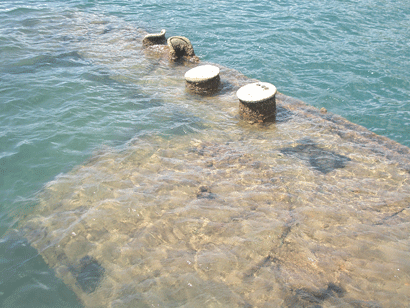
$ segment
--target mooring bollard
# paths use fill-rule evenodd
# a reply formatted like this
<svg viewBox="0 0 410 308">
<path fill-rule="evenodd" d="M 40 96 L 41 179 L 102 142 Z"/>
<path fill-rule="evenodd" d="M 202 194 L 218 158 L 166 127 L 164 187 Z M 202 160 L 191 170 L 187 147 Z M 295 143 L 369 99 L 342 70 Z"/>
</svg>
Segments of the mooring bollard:
<svg viewBox="0 0 410 308">
<path fill-rule="evenodd" d="M 185 75 L 186 84 L 187 88 L 196 93 L 201 94 L 211 94 L 216 93 L 218 89 L 220 84 L 220 78 L 219 73 L 220 71 L 218 67 L 211 65 L 201 65 L 203 66 L 198 66 L 186 72 Z"/>
<path fill-rule="evenodd" d="M 169 38 L 168 37 L 167 43 L 169 47 L 170 56 L 171 60 L 176 61 L 184 57 L 190 58 L 196 61 L 198 61 L 198 59 L 195 55 L 193 47 L 189 39 L 185 37 L 181 36 L 174 36 Z"/>
<path fill-rule="evenodd" d="M 275 95 L 277 91 L 276 87 L 270 83 L 262 82 L 258 82 L 249 84 L 242 87 L 238 90 L 236 94 L 239 100 L 239 113 L 242 119 L 248 121 L 261 123 L 266 122 L 270 122 L 275 121 L 276 115 L 276 106 Z"/>
<path fill-rule="evenodd" d="M 159 45 L 165 44 L 167 41 L 165 37 L 166 30 L 164 29 L 162 29 L 160 33 L 153 34 L 149 34 L 145 36 L 143 40 L 143 44 L 144 46 Z"/>
</svg>

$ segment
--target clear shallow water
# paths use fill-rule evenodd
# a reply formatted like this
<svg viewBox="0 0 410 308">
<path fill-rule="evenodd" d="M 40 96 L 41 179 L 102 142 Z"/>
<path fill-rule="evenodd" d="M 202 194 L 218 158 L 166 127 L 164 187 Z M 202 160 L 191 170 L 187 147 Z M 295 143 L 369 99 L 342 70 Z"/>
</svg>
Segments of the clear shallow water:
<svg viewBox="0 0 410 308">
<path fill-rule="evenodd" d="M 139 44 L 145 30 L 168 29 L 168 36 L 182 34 L 190 38 L 200 59 L 236 69 L 248 76 L 271 82 L 282 92 L 337 113 L 408 145 L 408 56 L 406 3 L 389 8 L 387 4 L 364 3 L 347 5 L 334 2 L 318 10 L 319 4 L 277 4 L 276 10 L 266 11 L 262 4 L 195 3 L 189 6 L 181 2 L 132 4 L 118 2 L 88 3 L 74 1 L 62 3 L 2 2 L 1 61 L 1 232 L 24 226 L 32 246 L 21 237 L 5 236 L 1 243 L 2 261 L 1 302 L 7 306 L 74 306 L 111 303 L 119 305 L 151 304 L 184 305 L 207 302 L 211 305 L 261 305 L 265 303 L 290 306 L 307 292 L 322 305 L 353 305 L 357 300 L 364 306 L 373 303 L 401 306 L 408 301 L 408 239 L 408 175 L 406 150 L 401 156 L 378 141 L 360 138 L 344 127 L 334 126 L 315 115 L 313 124 L 305 119 L 309 114 L 283 107 L 276 128 L 258 130 L 237 121 L 235 89 L 249 81 L 235 71 L 223 69 L 226 81 L 222 95 L 206 101 L 186 94 L 181 76 L 189 67 L 171 66 L 159 54 L 141 51 Z M 81 261 L 88 266 L 104 269 L 105 285 L 90 294 L 78 277 Z M 49 227 L 58 238 L 48 250 L 31 232 Z M 96 216 L 110 234 L 97 240 L 87 238 L 91 230 L 98 230 L 89 209 L 105 212 Z M 327 158 L 342 155 L 335 170 L 308 155 L 312 151 Z M 78 221 L 83 229 L 66 228 L 56 214 L 83 216 L 66 222 Z M 107 255 L 113 244 L 115 253 L 130 247 L 130 255 L 148 263 L 126 261 L 128 254 Z M 52 259 L 59 244 L 70 262 Z M 38 196 L 33 194 L 58 175 L 62 175 Z M 108 289 L 115 290 L 96 303 L 92 294 L 99 295 Z M 143 279 L 148 286 L 126 282 L 131 276 Z M 143 217 L 137 226 L 129 213 L 134 210 Z M 103 180 L 101 188 L 114 190 L 113 196 L 104 192 L 93 198 Z M 312 268 L 308 258 L 319 261 L 319 271 Z M 191 293 L 181 288 L 189 283 L 197 288 Z M 71 240 L 72 231 L 88 240 Z M 200 266 L 208 263 L 215 267 L 210 273 Z M 287 238 L 293 251 L 282 248 Z M 340 233 L 340 244 L 329 239 Z M 196 266 L 195 272 L 185 268 L 190 262 Z M 39 216 L 23 217 L 34 209 Z M 192 12 L 193 22 L 187 22 L 187 11 Z M 120 274 L 124 268 L 133 270 L 133 274 Z M 215 284 L 223 291 L 216 293 L 210 285 Z M 125 226 L 123 231 L 116 231 L 121 220 Z M 317 143 L 306 143 L 305 136 Z M 106 210 L 112 218 L 105 221 Z"/>
</svg>

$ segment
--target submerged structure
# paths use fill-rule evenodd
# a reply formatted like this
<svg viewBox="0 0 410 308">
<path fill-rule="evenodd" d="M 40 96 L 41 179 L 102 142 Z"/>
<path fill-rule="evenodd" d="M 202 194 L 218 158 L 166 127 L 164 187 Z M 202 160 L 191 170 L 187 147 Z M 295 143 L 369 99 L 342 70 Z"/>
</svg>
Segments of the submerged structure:
<svg viewBox="0 0 410 308">
<path fill-rule="evenodd" d="M 193 62 L 198 62 L 199 58 L 195 54 L 192 44 L 188 38 L 181 36 L 173 36 L 167 39 L 165 38 L 166 30 L 162 29 L 160 33 L 151 33 L 145 35 L 142 41 L 142 46 L 146 48 L 154 47 L 154 48 L 165 44 L 167 48 L 161 48 L 157 51 L 167 54 L 170 60 L 174 62 L 185 60 Z"/>
<path fill-rule="evenodd" d="M 146 97 L 155 97 L 166 112 L 155 112 L 159 120 L 175 116 L 180 121 L 164 133 L 153 130 L 132 139 L 121 150 L 106 148 L 99 151 L 85 163 L 51 181 L 40 194 L 38 203 L 31 214 L 21 219 L 18 234 L 26 238 L 55 272 L 78 295 L 85 307 L 330 307 L 405 307 L 409 303 L 410 285 L 410 265 L 408 261 L 410 222 L 410 149 L 373 133 L 336 115 L 325 113 L 294 98 L 275 92 L 275 123 L 251 125 L 239 117 L 236 93 L 242 86 L 255 82 L 233 70 L 221 67 L 221 90 L 217 95 L 204 97 L 192 94 L 185 89 L 184 74 L 196 64 L 173 65 L 158 53 L 142 51 L 142 32 L 121 29 L 99 36 L 101 24 L 83 24 L 86 19 L 69 33 L 81 32 L 86 25 L 92 35 L 87 46 L 83 40 L 69 46 L 110 72 L 110 79 L 122 83 L 137 83 Z"/>
<path fill-rule="evenodd" d="M 237 96 L 239 100 L 239 113 L 242 119 L 252 122 L 261 123 L 268 122 L 272 122 L 275 120 L 276 112 L 276 102 L 275 97 L 277 90 L 275 86 L 269 83 L 263 82 L 255 82 L 242 87 L 237 91 Z"/>
<path fill-rule="evenodd" d="M 162 45 L 166 44 L 167 41 L 165 37 L 166 31 L 165 29 L 162 29 L 160 33 L 146 34 L 142 42 L 143 46 Z"/>
<path fill-rule="evenodd" d="M 196 61 L 200 60 L 196 57 L 192 44 L 188 38 L 181 36 L 173 36 L 169 38 L 168 37 L 167 43 L 169 47 L 169 50 L 171 59 L 175 61 L 180 59 L 184 57 L 187 57 L 195 60 Z"/>
<path fill-rule="evenodd" d="M 185 77 L 186 83 L 187 88 L 195 93 L 206 95 L 216 93 L 220 87 L 220 83 L 219 68 L 213 65 L 202 65 L 191 69 L 185 73 Z"/>
</svg>

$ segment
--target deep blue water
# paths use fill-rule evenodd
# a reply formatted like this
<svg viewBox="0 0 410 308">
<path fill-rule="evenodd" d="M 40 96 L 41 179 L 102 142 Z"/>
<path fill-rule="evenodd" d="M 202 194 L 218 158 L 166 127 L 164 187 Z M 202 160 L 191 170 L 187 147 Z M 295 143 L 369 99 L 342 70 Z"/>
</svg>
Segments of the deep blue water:
<svg viewBox="0 0 410 308">
<path fill-rule="evenodd" d="M 410 2 L 401 0 L 394 2 L 377 0 L 357 1 L 202 1 L 88 1 L 84 0 L 56 1 L 2 0 L 0 6 L 0 236 L 16 226 L 17 218 L 35 203 L 35 193 L 56 176 L 84 162 L 93 152 L 106 146 L 121 148 L 133 136 L 169 130 L 181 118 L 175 117 L 161 118 L 143 103 L 157 104 L 156 98 L 145 93 L 141 86 L 109 77 L 112 69 L 108 63 L 101 63 L 90 53 L 85 57 L 88 29 L 81 29 L 81 18 L 98 18 L 107 22 L 113 29 L 130 27 L 151 32 L 167 29 L 167 36 L 182 35 L 189 38 L 201 60 L 235 69 L 247 76 L 272 83 L 283 93 L 342 116 L 375 132 L 410 147 Z M 58 280 L 36 252 L 25 243 L 0 240 L 0 307 L 49 307 L 78 305 L 74 295 Z"/>
</svg>

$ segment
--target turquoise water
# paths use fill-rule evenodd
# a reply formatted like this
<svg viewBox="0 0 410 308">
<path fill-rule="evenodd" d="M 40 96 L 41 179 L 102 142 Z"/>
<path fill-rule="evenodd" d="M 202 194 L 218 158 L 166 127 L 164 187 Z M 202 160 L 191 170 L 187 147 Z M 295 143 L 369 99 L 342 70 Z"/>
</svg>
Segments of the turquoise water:
<svg viewBox="0 0 410 308">
<path fill-rule="evenodd" d="M 120 36 L 129 43 L 143 31 L 156 32 L 163 28 L 167 29 L 167 36 L 184 35 L 190 39 L 200 59 L 236 70 L 249 77 L 273 83 L 281 93 L 300 99 L 318 108 L 322 107 L 374 132 L 392 139 L 406 146 L 410 146 L 410 33 L 410 4 L 406 1 L 391 2 L 381 1 L 314 1 L 308 2 L 270 1 L 152 1 L 140 2 L 118 1 L 5 1 L 0 2 L 0 193 L 0 236 L 17 227 L 20 218 L 31 211 L 37 203 L 36 193 L 48 182 L 82 164 L 95 154 L 108 148 L 120 151 L 126 148 L 132 139 L 159 135 L 166 139 L 203 130 L 206 126 L 194 112 L 183 111 L 173 98 L 166 101 L 149 81 L 155 79 L 157 66 L 144 66 L 140 51 L 128 47 L 120 52 L 112 47 L 112 41 Z M 45 263 L 40 255 L 22 239 L 16 240 L 5 237 L 0 242 L 0 306 L 17 307 L 76 307 L 81 305 L 74 294 Z M 138 66 L 148 76 L 146 82 L 135 82 L 124 69 L 128 64 Z"/>
</svg>

